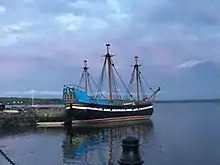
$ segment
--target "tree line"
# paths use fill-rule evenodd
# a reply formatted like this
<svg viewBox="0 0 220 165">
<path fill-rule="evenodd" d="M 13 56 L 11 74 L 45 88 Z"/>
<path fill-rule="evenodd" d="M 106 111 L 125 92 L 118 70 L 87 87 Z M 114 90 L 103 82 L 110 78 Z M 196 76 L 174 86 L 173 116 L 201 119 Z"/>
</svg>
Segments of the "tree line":
<svg viewBox="0 0 220 165">
<path fill-rule="evenodd" d="M 26 98 L 10 97 L 0 97 L 0 103 L 8 105 L 31 105 L 32 103 L 32 98 Z M 62 104 L 62 100 L 60 99 L 52 99 L 38 98 L 34 98 L 33 104 L 39 104 L 37 105 L 42 104 Z"/>
</svg>

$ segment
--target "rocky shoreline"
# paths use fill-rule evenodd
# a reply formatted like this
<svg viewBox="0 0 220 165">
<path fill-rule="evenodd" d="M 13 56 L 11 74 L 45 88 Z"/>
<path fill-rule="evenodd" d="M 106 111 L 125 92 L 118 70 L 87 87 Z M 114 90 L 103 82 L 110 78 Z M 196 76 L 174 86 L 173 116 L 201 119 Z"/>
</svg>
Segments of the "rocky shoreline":
<svg viewBox="0 0 220 165">
<path fill-rule="evenodd" d="M 65 121 L 65 109 L 59 108 L 51 108 L 53 109 L 40 110 L 36 110 L 32 111 L 32 110 L 14 114 L 12 113 L 5 113 L 0 111 L 0 129 L 10 128 L 27 127 L 37 126 L 37 123 L 40 122 L 61 122 Z"/>
<path fill-rule="evenodd" d="M 0 112 L 0 129 L 5 129 L 13 127 L 13 128 L 22 127 L 35 126 L 36 124 L 37 118 L 35 114 L 31 112 L 23 112 L 18 114 L 8 113 Z"/>
</svg>

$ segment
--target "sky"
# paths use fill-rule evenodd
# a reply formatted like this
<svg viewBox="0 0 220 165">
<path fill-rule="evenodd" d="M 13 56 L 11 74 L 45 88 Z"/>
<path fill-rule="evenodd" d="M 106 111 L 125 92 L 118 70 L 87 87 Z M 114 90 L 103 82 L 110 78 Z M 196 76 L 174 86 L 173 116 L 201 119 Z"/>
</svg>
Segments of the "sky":
<svg viewBox="0 0 220 165">
<path fill-rule="evenodd" d="M 64 84 L 75 83 L 79 80 L 84 59 L 88 60 L 91 74 L 97 79 L 100 73 L 104 55 L 106 50 L 105 44 L 110 42 L 115 63 L 124 80 L 128 83 L 132 69 L 131 66 L 134 61 L 133 57 L 138 55 L 142 66 L 142 72 L 153 88 L 161 87 L 161 91 L 158 95 L 158 99 L 210 98 L 220 98 L 220 69 L 219 65 L 220 61 L 220 1 L 214 0 L 148 0 L 144 1 L 130 0 L 11 0 L 0 0 L 0 96 L 31 96 L 34 89 L 36 97 L 60 97 L 62 89 Z"/>
</svg>

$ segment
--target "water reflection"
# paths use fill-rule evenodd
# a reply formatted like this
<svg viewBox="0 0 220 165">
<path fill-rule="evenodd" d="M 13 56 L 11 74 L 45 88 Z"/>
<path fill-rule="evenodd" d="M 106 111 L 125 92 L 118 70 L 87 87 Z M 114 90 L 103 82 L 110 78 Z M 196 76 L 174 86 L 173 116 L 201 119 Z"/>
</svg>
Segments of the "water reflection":
<svg viewBox="0 0 220 165">
<path fill-rule="evenodd" d="M 101 164 L 115 164 L 121 155 L 121 142 L 125 137 L 130 136 L 135 136 L 140 139 L 140 143 L 143 141 L 149 141 L 149 136 L 153 130 L 153 124 L 151 120 L 146 121 L 120 123 L 120 125 L 110 126 L 95 127 L 91 127 L 75 128 L 66 130 L 66 135 L 62 145 L 63 155 L 63 162 L 66 164 L 72 163 L 75 164 L 92 164 L 96 165 Z"/>
</svg>

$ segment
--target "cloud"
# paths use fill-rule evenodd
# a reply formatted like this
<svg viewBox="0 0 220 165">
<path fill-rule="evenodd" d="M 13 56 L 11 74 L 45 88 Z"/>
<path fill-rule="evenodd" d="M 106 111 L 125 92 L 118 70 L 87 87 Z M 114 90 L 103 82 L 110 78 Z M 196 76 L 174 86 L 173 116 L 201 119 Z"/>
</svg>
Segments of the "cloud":
<svg viewBox="0 0 220 165">
<path fill-rule="evenodd" d="M 140 62 L 147 78 L 150 82 L 154 82 L 162 86 L 168 84 L 166 78 L 175 81 L 183 75 L 189 74 L 187 70 L 175 68 L 193 68 L 205 61 L 220 63 L 220 58 L 219 54 L 220 50 L 220 28 L 219 24 L 220 16 L 220 1 L 214 0 L 211 3 L 207 0 L 200 1 L 162 0 L 137 1 L 127 0 L 105 0 L 107 1 L 96 0 L 92 1 L 88 0 L 37 0 L 26 0 L 18 1 L 9 0 L 1 2 L 0 11 L 1 20 L 0 25 L 0 68 L 3 73 L 4 79 L 1 80 L 0 85 L 3 86 L 0 92 L 3 93 L 10 89 L 14 91 L 28 91 L 32 89 L 36 89 L 40 91 L 48 90 L 55 91 L 59 91 L 63 84 L 77 81 L 83 64 L 83 60 L 87 59 L 90 67 L 90 71 L 95 78 L 99 77 L 100 72 L 103 60 L 102 55 L 106 52 L 105 43 L 112 43 L 111 52 L 115 55 L 114 60 L 116 65 L 126 81 L 131 69 L 129 66 L 133 64 L 133 57 L 137 55 L 140 57 Z M 173 86 L 173 91 L 180 95 L 181 84 L 174 89 Z M 20 82 L 15 85 L 11 82 Z M 168 86 L 165 91 L 171 90 Z M 163 95 L 169 95 L 168 91 Z"/>
<path fill-rule="evenodd" d="M 176 66 L 176 68 L 190 68 L 202 63 L 205 63 L 205 61 L 191 60 L 192 61 L 188 61 Z"/>
<path fill-rule="evenodd" d="M 22 27 L 17 25 L 11 25 L 13 26 L 6 27 L 5 26 L 3 31 L 6 32 L 18 32 L 22 30 Z"/>
<path fill-rule="evenodd" d="M 29 39 L 33 39 L 34 37 L 34 35 L 29 33 L 28 30 L 32 25 L 32 23 L 28 22 L 24 22 L 22 21 L 16 24 L 13 24 L 2 26 L 2 33 L 0 32 L 1 37 L 0 41 L 0 46 L 8 46 L 18 44 L 21 42 L 26 41 Z M 11 49 L 9 48 L 8 48 L 9 50 Z"/>
<path fill-rule="evenodd" d="M 81 28 L 82 25 L 85 19 L 85 17 L 81 16 L 76 16 L 71 13 L 66 13 L 68 14 L 61 15 L 55 18 L 56 19 L 62 24 L 66 26 L 67 30 L 79 30 L 77 29 Z"/>
<path fill-rule="evenodd" d="M 64 14 L 57 17 L 55 19 L 61 23 L 61 27 L 63 27 L 65 31 L 66 30 L 70 30 L 74 31 L 84 29 L 86 28 L 92 30 L 90 29 L 99 30 L 106 29 L 108 27 L 108 23 L 103 20 L 99 18 L 88 18 L 85 16 L 78 16 L 71 13 L 66 13 L 68 14 Z M 85 25 L 89 24 L 89 26 L 88 27 Z"/>
<path fill-rule="evenodd" d="M 6 12 L 6 8 L 4 6 L 0 6 L 0 15 L 5 13 Z"/>
<path fill-rule="evenodd" d="M 29 22 L 21 22 L 18 24 L 16 24 L 3 27 L 3 31 L 9 33 L 20 32 L 24 30 L 24 28 L 26 28 L 31 26 L 33 25 Z"/>
<path fill-rule="evenodd" d="M 34 0 L 22 0 L 26 3 L 30 3 L 34 2 Z"/>
</svg>

